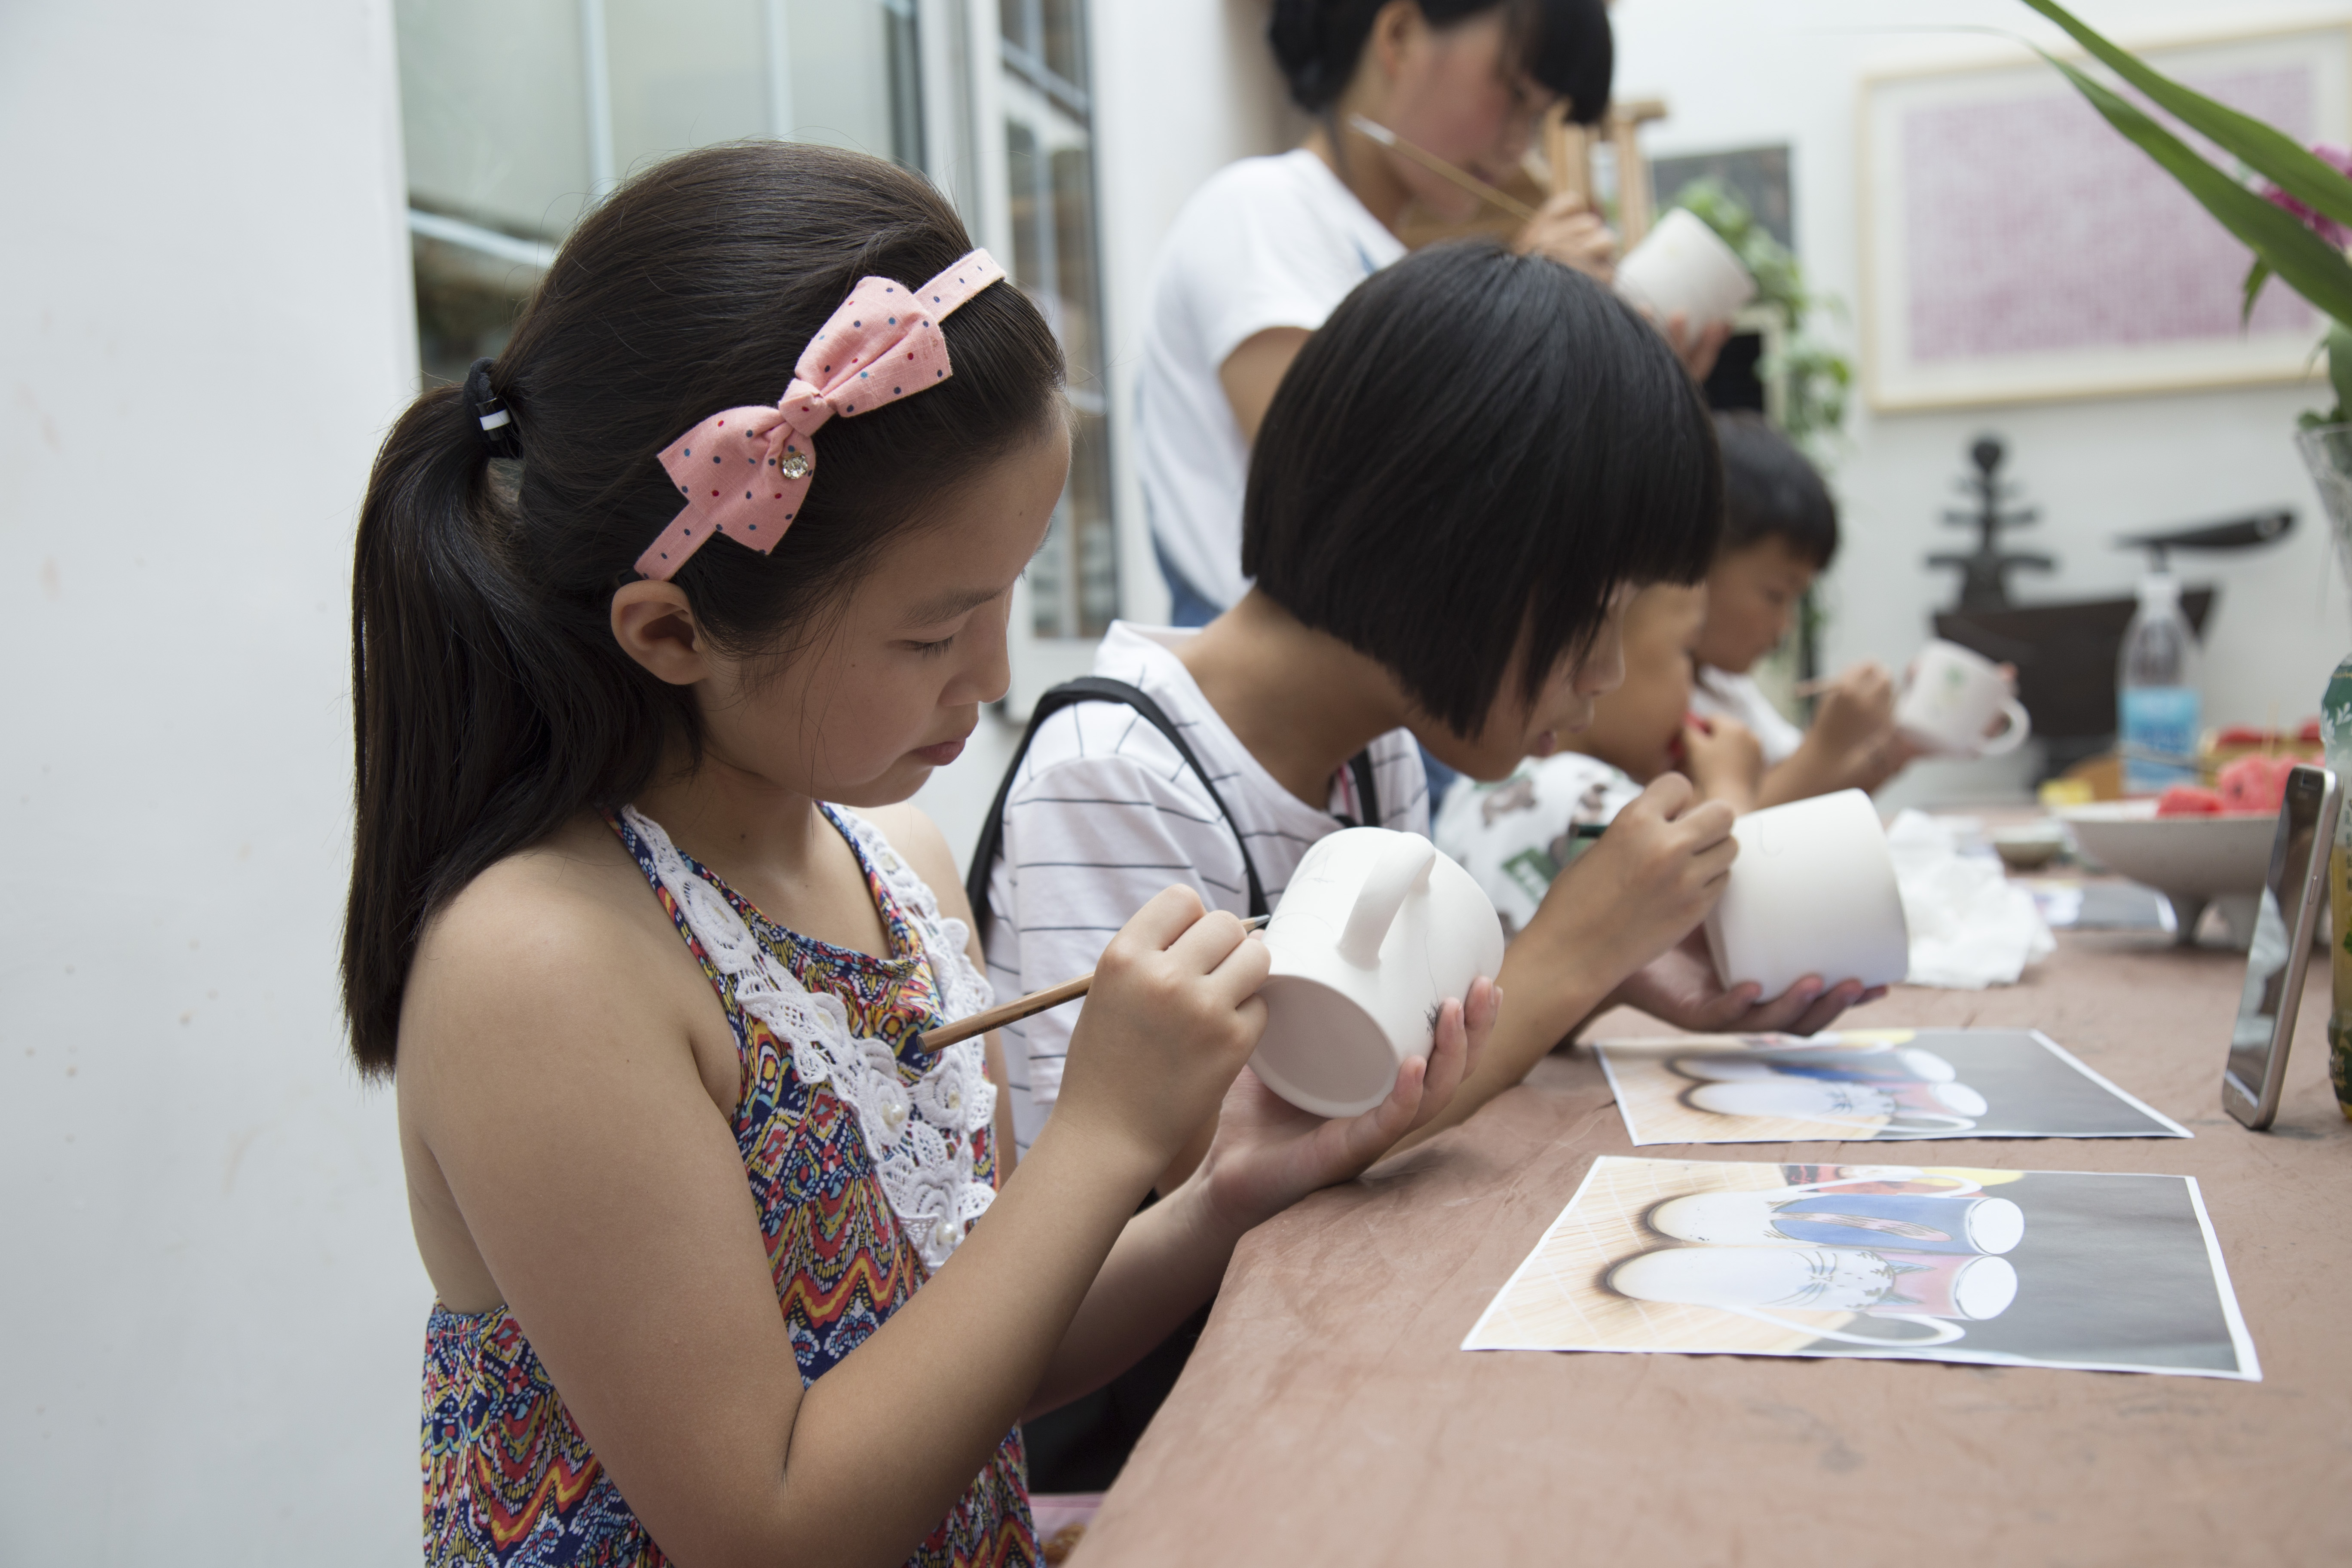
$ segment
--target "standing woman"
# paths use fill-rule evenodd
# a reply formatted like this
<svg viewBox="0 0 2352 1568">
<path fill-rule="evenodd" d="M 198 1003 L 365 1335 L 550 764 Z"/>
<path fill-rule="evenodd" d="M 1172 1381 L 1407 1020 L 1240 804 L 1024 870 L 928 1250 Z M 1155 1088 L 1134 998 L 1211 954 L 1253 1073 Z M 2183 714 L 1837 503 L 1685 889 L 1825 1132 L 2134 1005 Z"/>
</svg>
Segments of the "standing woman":
<svg viewBox="0 0 2352 1568">
<path fill-rule="evenodd" d="M 1475 216 L 1480 201 L 1351 127 L 1357 115 L 1492 183 L 1502 183 L 1526 154 L 1542 114 L 1561 100 L 1576 123 L 1594 124 L 1608 106 L 1614 50 L 1604 0 L 1276 0 L 1268 36 L 1295 100 L 1317 122 L 1293 152 L 1238 161 L 1215 174 L 1179 214 L 1157 268 L 1139 388 L 1140 471 L 1157 554 L 1173 600 L 1172 623 L 1199 626 L 1238 601 L 1248 584 L 1241 566 L 1241 513 L 1249 448 L 1277 385 L 1310 334 L 1357 283 L 1405 254 L 1397 229 L 1414 201 L 1451 222 Z M 1516 237 L 1517 249 L 1541 252 L 1607 280 L 1615 256 L 1616 237 L 1572 195 L 1549 201 Z M 1677 340 L 1686 363 L 1713 359 L 1714 338 Z"/>
</svg>

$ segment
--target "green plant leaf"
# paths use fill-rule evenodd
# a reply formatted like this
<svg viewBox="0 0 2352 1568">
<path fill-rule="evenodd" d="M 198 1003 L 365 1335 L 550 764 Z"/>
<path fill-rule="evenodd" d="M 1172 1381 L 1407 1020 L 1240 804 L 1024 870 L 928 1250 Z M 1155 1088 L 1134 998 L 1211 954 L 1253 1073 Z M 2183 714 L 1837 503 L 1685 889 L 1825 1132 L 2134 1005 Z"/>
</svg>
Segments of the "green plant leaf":
<svg viewBox="0 0 2352 1568">
<path fill-rule="evenodd" d="M 2057 25 L 2095 57 L 2165 110 L 2289 194 L 2338 222 L 2352 224 L 2352 178 L 2347 178 L 2275 128 L 2172 80 L 2080 21 L 2054 0 L 2022 0 L 2025 4 Z"/>
<path fill-rule="evenodd" d="M 2191 195 L 2298 294 L 2338 321 L 2352 320 L 2352 262 L 2318 238 L 2300 220 L 2230 177 L 2127 100 L 2076 68 L 2043 54 L 2118 131 L 2173 175 Z"/>
<path fill-rule="evenodd" d="M 2242 286 L 2242 310 L 2241 323 L 2242 331 L 2247 326 L 2263 289 L 2273 274 L 2268 263 L 2257 257 L 2252 263 Z"/>
<path fill-rule="evenodd" d="M 2329 362 L 2328 374 L 2336 399 L 2335 418 L 2338 423 L 2352 416 L 2352 328 L 2339 313 L 2330 323 L 2326 342 Z"/>
</svg>

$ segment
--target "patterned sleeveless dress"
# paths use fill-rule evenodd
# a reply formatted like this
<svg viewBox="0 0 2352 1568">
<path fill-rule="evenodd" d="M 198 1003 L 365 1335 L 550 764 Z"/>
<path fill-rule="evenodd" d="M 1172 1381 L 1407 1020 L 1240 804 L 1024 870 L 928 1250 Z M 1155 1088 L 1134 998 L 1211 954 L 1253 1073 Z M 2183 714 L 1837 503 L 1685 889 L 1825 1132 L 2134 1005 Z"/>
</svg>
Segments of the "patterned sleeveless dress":
<svg viewBox="0 0 2352 1568">
<path fill-rule="evenodd" d="M 976 1040 L 926 1058 L 907 1048 L 909 1036 L 988 1005 L 990 990 L 966 956 L 964 923 L 940 915 L 931 891 L 868 823 L 824 808 L 859 858 L 889 940 L 887 959 L 833 946 L 774 926 L 632 807 L 608 817 L 716 990 L 737 1040 L 743 1075 L 733 1127 L 804 1387 L 864 1342 L 949 1256 L 992 1196 L 995 1164 L 989 1120 L 994 1098 Z M 503 1307 L 463 1315 L 436 1304 L 427 1323 L 423 1398 L 425 1563 L 524 1568 L 655 1568 L 667 1562 L 590 1450 L 520 1325 Z M 922 1568 L 1036 1563 L 1019 1428 L 1013 1428 L 947 1517 L 908 1560 Z"/>
</svg>

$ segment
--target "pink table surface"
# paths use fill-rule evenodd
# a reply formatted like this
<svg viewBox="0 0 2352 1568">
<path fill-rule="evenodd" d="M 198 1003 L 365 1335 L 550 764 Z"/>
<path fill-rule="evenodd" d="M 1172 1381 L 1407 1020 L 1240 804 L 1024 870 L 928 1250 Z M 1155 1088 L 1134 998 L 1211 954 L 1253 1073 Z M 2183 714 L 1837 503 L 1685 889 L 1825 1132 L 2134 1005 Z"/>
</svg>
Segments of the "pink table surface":
<svg viewBox="0 0 2352 1568">
<path fill-rule="evenodd" d="M 1933 1145 L 1934 1164 L 2187 1173 L 2198 1178 L 2261 1361 L 2263 1383 L 1944 1364 L 1682 1355 L 1464 1352 L 1455 1347 L 1601 1154 L 1799 1163 L 1855 1158 L 1854 1144 L 1631 1147 L 1596 1060 L 1586 1051 L 1557 1053 L 1471 1121 L 1354 1184 L 1312 1196 L 1244 1239 L 1192 1364 L 1104 1504 L 1073 1562 L 1085 1568 L 1133 1564 L 1610 1563 L 1727 1565 L 2352 1563 L 2352 1134 L 2325 1082 L 2326 975 L 2314 963 L 2276 1131 L 2247 1133 L 2219 1109 L 2218 1073 L 2244 960 L 2222 952 L 2177 952 L 2151 935 L 2072 934 L 2018 986 L 1975 993 L 1903 989 L 1849 1017 L 1854 1026 L 2037 1026 L 2125 1089 L 2192 1128 L 2194 1140 L 1958 1141 Z M 1597 1021 L 1595 1036 L 1660 1033 L 1652 1020 L 1627 1013 Z"/>
</svg>

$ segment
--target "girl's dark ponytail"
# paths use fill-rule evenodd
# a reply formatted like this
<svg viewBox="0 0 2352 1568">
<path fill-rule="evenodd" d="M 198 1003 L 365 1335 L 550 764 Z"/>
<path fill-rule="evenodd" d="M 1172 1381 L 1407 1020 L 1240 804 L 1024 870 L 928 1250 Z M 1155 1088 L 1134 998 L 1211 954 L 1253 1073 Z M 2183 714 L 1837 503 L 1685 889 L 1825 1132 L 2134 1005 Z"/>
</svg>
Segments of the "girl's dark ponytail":
<svg viewBox="0 0 2352 1568">
<path fill-rule="evenodd" d="M 488 867 L 591 808 L 619 805 L 646 783 L 673 736 L 699 756 L 700 721 L 690 691 L 659 681 L 624 653 L 609 630 L 610 598 L 678 505 L 656 454 L 709 413 L 781 397 L 801 351 L 861 274 L 921 282 L 971 248 L 952 207 L 919 177 L 875 159 L 803 144 L 761 142 L 708 149 L 654 167 L 614 194 L 568 240 L 496 364 L 460 388 L 427 391 L 399 418 L 380 451 L 359 519 L 352 611 L 357 823 L 341 967 L 353 1051 L 365 1073 L 391 1070 L 408 969 L 425 922 Z M 721 538 L 702 548 L 674 578 L 716 645 L 743 654 L 781 649 L 888 543 L 922 522 L 925 498 L 1024 444 L 1057 409 L 1063 360 L 1050 330 L 1026 296 L 1000 284 L 944 320 L 955 374 L 925 394 L 826 428 L 824 473 L 782 542 L 764 556 Z M 486 434 L 480 398 L 485 387 L 509 422 Z M 494 443 L 520 461 L 493 460 Z"/>
</svg>

